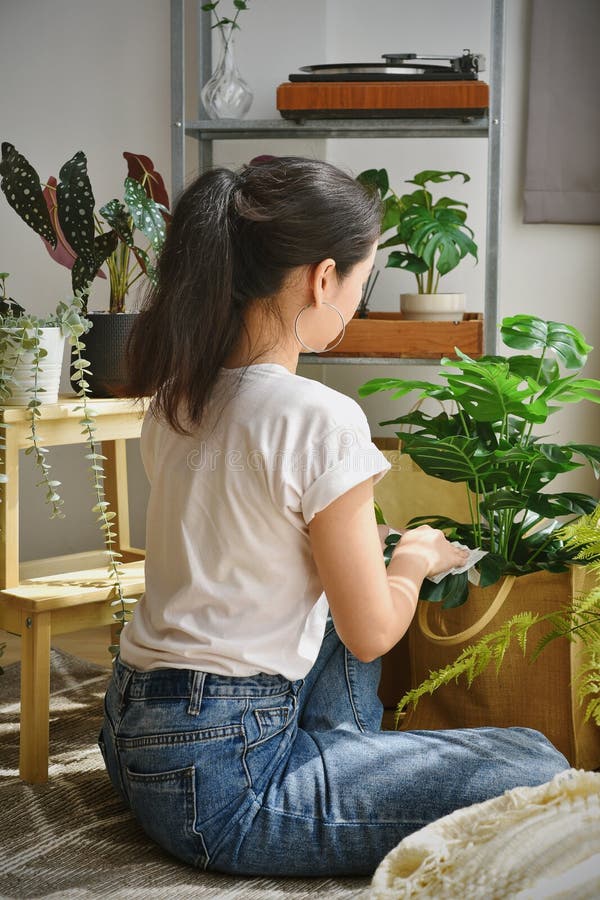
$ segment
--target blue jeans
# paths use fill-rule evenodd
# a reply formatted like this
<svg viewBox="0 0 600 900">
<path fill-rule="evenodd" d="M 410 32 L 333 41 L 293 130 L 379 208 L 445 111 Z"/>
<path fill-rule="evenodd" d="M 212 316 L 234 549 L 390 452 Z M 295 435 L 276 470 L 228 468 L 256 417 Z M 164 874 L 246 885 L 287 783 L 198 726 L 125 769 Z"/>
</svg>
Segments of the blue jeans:
<svg viewBox="0 0 600 900">
<path fill-rule="evenodd" d="M 164 669 L 139 673 L 117 659 L 105 701 L 105 718 L 99 741 L 112 783 L 151 838 L 178 858 L 197 867 L 233 874 L 314 876 L 371 874 L 385 854 L 406 835 L 458 808 L 494 797 L 515 786 L 543 784 L 569 764 L 541 733 L 524 728 L 491 728 L 404 732 L 380 732 L 382 709 L 377 693 L 381 662 L 362 664 L 342 645 L 332 624 L 328 623 L 320 655 L 306 679 L 292 682 L 279 675 L 229 677 L 188 670 Z"/>
</svg>

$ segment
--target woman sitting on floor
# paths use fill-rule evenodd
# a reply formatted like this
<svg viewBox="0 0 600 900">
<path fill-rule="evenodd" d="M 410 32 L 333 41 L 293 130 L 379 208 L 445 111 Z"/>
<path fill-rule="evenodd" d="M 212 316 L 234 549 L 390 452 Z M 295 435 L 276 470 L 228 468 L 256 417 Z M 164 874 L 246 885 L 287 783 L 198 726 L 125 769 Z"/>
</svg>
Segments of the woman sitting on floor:
<svg viewBox="0 0 600 900">
<path fill-rule="evenodd" d="M 403 836 L 458 808 L 493 797 L 517 785 L 541 785 L 569 764 L 541 733 L 521 728 L 462 729 L 426 732 L 381 732 L 380 657 L 398 642 L 411 623 L 423 579 L 462 563 L 466 557 L 438 531 L 425 526 L 406 532 L 386 569 L 374 514 L 373 485 L 390 466 L 371 441 L 366 417 L 355 401 L 296 372 L 301 349 L 325 349 L 352 316 L 374 261 L 381 224 L 380 200 L 347 174 L 324 162 L 290 157 L 261 158 L 236 173 L 220 168 L 200 176 L 180 197 L 160 261 L 159 281 L 138 318 L 130 346 L 131 394 L 154 396 L 142 430 L 141 451 L 151 487 L 147 523 L 146 591 L 124 629 L 109 691 L 100 742 L 112 782 L 151 837 L 176 856 L 193 865 L 227 873 L 274 875 L 368 875 Z"/>
</svg>

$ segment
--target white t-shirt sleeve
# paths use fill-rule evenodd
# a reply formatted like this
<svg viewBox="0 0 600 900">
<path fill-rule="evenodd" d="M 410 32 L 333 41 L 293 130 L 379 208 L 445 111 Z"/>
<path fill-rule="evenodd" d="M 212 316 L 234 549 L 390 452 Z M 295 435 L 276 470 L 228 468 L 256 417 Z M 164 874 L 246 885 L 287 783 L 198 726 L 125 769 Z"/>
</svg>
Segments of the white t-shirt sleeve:
<svg viewBox="0 0 600 900">
<path fill-rule="evenodd" d="M 319 444 L 311 448 L 305 470 L 304 489 L 302 494 L 301 505 L 304 520 L 307 525 L 316 514 L 353 487 L 371 477 L 375 483 L 381 479 L 390 468 L 390 463 L 377 447 L 372 442 L 367 420 L 359 406 L 355 403 L 355 409 L 347 424 L 339 425 L 329 432 Z"/>
</svg>

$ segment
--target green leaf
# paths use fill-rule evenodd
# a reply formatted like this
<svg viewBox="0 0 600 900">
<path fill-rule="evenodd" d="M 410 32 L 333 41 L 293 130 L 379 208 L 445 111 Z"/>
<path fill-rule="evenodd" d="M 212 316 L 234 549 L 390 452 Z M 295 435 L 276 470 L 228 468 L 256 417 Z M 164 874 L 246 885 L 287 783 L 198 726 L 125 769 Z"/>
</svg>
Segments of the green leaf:
<svg viewBox="0 0 600 900">
<path fill-rule="evenodd" d="M 86 289 L 96 276 L 101 266 L 116 249 L 118 244 L 118 237 L 115 231 L 110 231 L 95 237 L 93 244 L 93 254 L 89 255 L 78 257 L 73 266 L 72 273 L 72 286 L 74 291 Z"/>
<path fill-rule="evenodd" d="M 125 181 L 125 192 L 124 199 L 136 228 L 142 232 L 150 242 L 154 250 L 158 253 L 162 248 L 166 235 L 166 227 L 161 206 L 149 197 L 144 189 L 137 181 L 128 177 Z"/>
<path fill-rule="evenodd" d="M 437 584 L 426 578 L 423 582 L 419 596 L 419 600 L 427 600 L 431 602 L 441 602 L 444 609 L 457 607 L 465 603 L 468 598 L 468 573 L 464 572 L 459 574 L 452 574 L 448 575 Z"/>
<path fill-rule="evenodd" d="M 600 477 L 600 448 L 594 445 L 582 444 L 569 444 L 564 447 L 584 457 L 591 466 L 595 477 Z"/>
<path fill-rule="evenodd" d="M 386 524 L 384 515 L 382 510 L 379 504 L 374 500 L 374 507 L 376 523 L 379 524 Z"/>
<path fill-rule="evenodd" d="M 581 332 L 573 326 L 551 321 L 545 321 L 534 316 L 526 315 L 518 315 L 503 319 L 501 326 L 501 332 L 504 343 L 508 346 L 515 349 L 530 349 L 537 348 L 543 353 L 547 350 L 553 350 L 567 369 L 581 369 L 586 361 L 589 353 L 593 348 L 587 344 Z"/>
<path fill-rule="evenodd" d="M 441 183 L 449 181 L 458 176 L 462 177 L 464 183 L 470 181 L 470 176 L 463 172 L 459 171 L 449 171 L 449 172 L 434 170 L 425 170 L 415 175 L 413 179 L 407 179 L 408 183 L 416 184 L 423 187 L 426 183 Z"/>
<path fill-rule="evenodd" d="M 378 378 L 372 379 L 360 386 L 358 390 L 359 396 L 367 396 L 374 393 L 386 390 L 394 390 L 393 399 L 400 397 L 414 390 L 422 390 L 427 396 L 434 396 L 436 391 L 444 390 L 440 385 L 430 382 L 414 380 L 408 380 L 393 378 Z"/>
<path fill-rule="evenodd" d="M 563 492 L 558 494 L 541 493 L 528 498 L 528 506 L 530 510 L 542 516 L 553 518 L 557 516 L 572 514 L 580 515 L 592 512 L 598 504 L 597 499 L 586 494 L 574 492 Z"/>
<path fill-rule="evenodd" d="M 386 267 L 403 269 L 416 274 L 422 274 L 428 271 L 428 266 L 426 262 L 418 256 L 413 253 L 401 251 L 393 251 L 389 256 L 386 262 Z"/>
<path fill-rule="evenodd" d="M 477 247 L 472 239 L 472 232 L 455 212 L 449 208 L 431 209 L 423 207 L 415 207 L 405 213 L 404 218 L 410 229 L 409 245 L 413 252 L 424 260 L 428 267 L 435 267 L 442 276 L 453 270 L 466 255 L 471 254 L 477 261 Z"/>
<path fill-rule="evenodd" d="M 28 225 L 54 248 L 56 247 L 57 239 L 43 194 L 40 180 L 37 173 L 24 156 L 19 153 L 11 143 L 2 142 L 2 159 L 0 163 L 0 186 L 9 204 L 23 220 Z M 0 276 L 6 278 L 6 274 Z"/>
<path fill-rule="evenodd" d="M 384 200 L 383 209 L 383 215 L 381 229 L 382 234 L 390 229 L 398 226 L 401 220 L 402 211 L 398 199 L 395 195 L 391 195 Z M 396 236 L 396 241 L 401 243 L 403 239 L 400 236 Z M 388 245 L 387 242 L 380 245 L 380 249 Z"/>
<path fill-rule="evenodd" d="M 456 400 L 474 420 L 481 422 L 500 422 L 512 414 L 528 422 L 541 423 L 546 422 L 549 412 L 548 407 L 540 397 L 533 399 L 539 385 L 522 387 L 522 378 L 511 373 L 507 364 L 492 364 L 475 361 L 459 353 L 461 359 L 457 360 L 444 359 L 443 363 L 446 367 L 460 369 L 460 375 L 448 375 L 447 379 Z"/>
<path fill-rule="evenodd" d="M 551 399 L 559 401 L 563 403 L 578 402 L 582 400 L 588 400 L 596 403 L 600 403 L 600 380 L 592 379 L 579 379 L 574 376 L 568 376 L 568 377 L 556 379 L 548 385 L 540 396 L 546 401 Z"/>
<path fill-rule="evenodd" d="M 358 181 L 365 186 L 377 190 L 383 199 L 389 190 L 389 179 L 386 169 L 370 169 L 362 172 L 356 177 Z"/>
<path fill-rule="evenodd" d="M 130 247 L 134 244 L 133 234 L 131 228 L 129 212 L 121 202 L 117 199 L 113 199 L 100 208 L 100 213 L 106 221 L 117 234 L 120 239 Z"/>
<path fill-rule="evenodd" d="M 487 553 L 478 563 L 476 567 L 480 575 L 480 587 L 486 587 L 496 583 L 506 572 L 507 561 L 501 555 L 494 553 Z"/>
<path fill-rule="evenodd" d="M 442 440 L 422 438 L 418 435 L 403 434 L 404 449 L 423 471 L 430 475 L 447 481 L 472 483 L 489 468 L 489 463 L 493 458 L 493 454 L 481 453 L 478 440 L 459 435 Z"/>
<path fill-rule="evenodd" d="M 72 248 L 85 263 L 96 275 L 96 270 L 93 270 L 94 254 L 94 197 L 87 171 L 87 161 L 84 153 L 79 151 L 63 165 L 59 173 L 59 182 L 56 188 L 58 220 L 65 237 Z"/>
</svg>

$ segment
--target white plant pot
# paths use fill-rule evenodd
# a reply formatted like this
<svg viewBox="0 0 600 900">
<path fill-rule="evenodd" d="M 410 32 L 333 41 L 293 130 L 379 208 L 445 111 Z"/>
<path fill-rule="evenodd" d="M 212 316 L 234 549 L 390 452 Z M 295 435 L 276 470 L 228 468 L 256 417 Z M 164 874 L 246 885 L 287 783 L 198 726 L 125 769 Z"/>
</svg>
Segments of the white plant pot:
<svg viewBox="0 0 600 900">
<path fill-rule="evenodd" d="M 403 318 L 410 320 L 441 321 L 453 321 L 462 320 L 465 309 L 465 293 L 438 293 L 434 294 L 400 294 L 400 307 Z"/>
<path fill-rule="evenodd" d="M 40 345 L 49 353 L 40 362 L 37 381 L 38 389 L 43 388 L 38 397 L 44 404 L 57 402 L 63 358 L 65 338 L 59 327 L 48 327 L 41 330 Z M 11 397 L 2 402 L 6 406 L 26 406 L 33 397 L 32 391 L 35 381 L 32 369 L 33 351 L 24 351 L 18 361 L 13 376 L 13 382 L 10 386 Z M 7 354 L 1 363 L 3 369 L 12 369 L 16 354 Z"/>
</svg>

